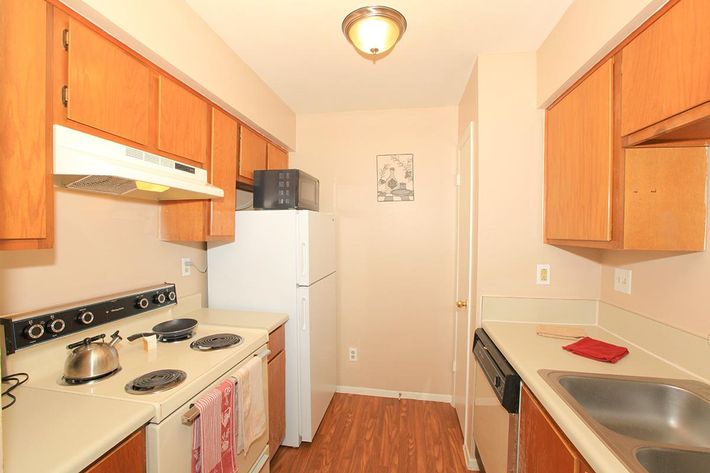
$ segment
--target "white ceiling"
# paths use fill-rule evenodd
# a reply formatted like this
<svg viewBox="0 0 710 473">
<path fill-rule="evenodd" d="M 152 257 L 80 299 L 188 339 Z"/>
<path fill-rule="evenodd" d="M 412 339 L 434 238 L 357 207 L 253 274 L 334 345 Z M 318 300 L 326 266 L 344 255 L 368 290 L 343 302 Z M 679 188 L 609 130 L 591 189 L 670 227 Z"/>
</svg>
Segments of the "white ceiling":
<svg viewBox="0 0 710 473">
<path fill-rule="evenodd" d="M 364 0 L 185 0 L 225 41 L 296 113 L 303 113 L 454 105 L 458 103 L 477 55 L 483 53 L 535 51 L 573 0 L 388 0 L 384 4 L 400 11 L 407 19 L 408 29 L 392 53 L 374 65 L 356 53 L 341 32 L 342 19 L 352 10 L 370 4 Z"/>
</svg>

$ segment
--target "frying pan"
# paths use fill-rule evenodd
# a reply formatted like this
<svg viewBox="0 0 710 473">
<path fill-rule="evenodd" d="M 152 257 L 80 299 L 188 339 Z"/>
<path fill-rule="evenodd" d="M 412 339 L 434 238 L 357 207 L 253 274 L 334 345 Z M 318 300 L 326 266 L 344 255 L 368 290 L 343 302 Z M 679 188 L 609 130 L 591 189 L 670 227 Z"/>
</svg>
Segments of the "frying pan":
<svg viewBox="0 0 710 473">
<path fill-rule="evenodd" d="M 155 335 L 159 341 L 169 341 L 192 335 L 198 323 L 197 320 L 189 318 L 182 318 L 178 319 L 170 320 L 158 324 L 152 328 L 152 332 L 137 333 L 127 337 L 127 340 L 133 341 L 139 338 L 151 336 Z"/>
</svg>

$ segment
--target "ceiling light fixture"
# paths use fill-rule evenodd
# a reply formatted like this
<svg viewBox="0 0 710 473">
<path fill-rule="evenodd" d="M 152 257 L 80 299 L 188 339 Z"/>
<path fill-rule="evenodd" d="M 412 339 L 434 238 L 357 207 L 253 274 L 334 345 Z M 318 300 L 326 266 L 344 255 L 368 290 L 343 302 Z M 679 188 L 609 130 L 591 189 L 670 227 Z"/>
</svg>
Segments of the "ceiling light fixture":
<svg viewBox="0 0 710 473">
<path fill-rule="evenodd" d="M 406 20 L 402 14 L 392 8 L 384 6 L 369 6 L 357 9 L 346 16 L 342 24 L 342 31 L 348 40 L 360 54 L 374 62 L 388 54 L 401 38 L 406 30 L 407 26 Z"/>
</svg>

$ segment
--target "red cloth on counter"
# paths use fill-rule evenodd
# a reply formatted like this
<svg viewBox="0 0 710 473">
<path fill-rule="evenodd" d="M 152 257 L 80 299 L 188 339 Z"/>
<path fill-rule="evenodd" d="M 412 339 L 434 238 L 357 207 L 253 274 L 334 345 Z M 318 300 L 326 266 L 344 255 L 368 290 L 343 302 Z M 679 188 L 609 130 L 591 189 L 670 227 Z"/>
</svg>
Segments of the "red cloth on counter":
<svg viewBox="0 0 710 473">
<path fill-rule="evenodd" d="M 578 355 L 599 361 L 615 363 L 621 359 L 629 353 L 628 348 L 611 344 L 595 339 L 589 337 L 585 337 L 573 343 L 562 347 L 564 349 Z"/>
</svg>

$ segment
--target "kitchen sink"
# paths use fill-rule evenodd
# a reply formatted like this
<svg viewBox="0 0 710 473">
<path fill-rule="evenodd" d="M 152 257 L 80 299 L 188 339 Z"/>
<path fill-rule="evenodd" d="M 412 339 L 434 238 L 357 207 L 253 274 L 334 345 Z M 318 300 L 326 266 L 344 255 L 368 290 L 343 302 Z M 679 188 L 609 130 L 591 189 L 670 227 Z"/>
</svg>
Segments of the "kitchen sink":
<svg viewBox="0 0 710 473">
<path fill-rule="evenodd" d="M 570 375 L 559 377 L 559 383 L 581 406 L 590 417 L 609 429 L 623 435 L 650 442 L 675 444 L 696 447 L 710 448 L 710 403 L 688 390 L 665 382 L 643 381 L 619 378 L 606 378 Z"/>
<path fill-rule="evenodd" d="M 650 473 L 677 473 L 700 472 L 710 472 L 710 452 L 693 451 L 662 448 L 642 448 L 636 451 L 635 456 L 642 466 Z"/>
<path fill-rule="evenodd" d="M 646 473 L 679 473 L 710 472 L 710 386 L 699 381 L 595 374 L 559 371 L 539 370 L 540 374 L 560 396 L 582 419 L 631 471 Z"/>
</svg>

